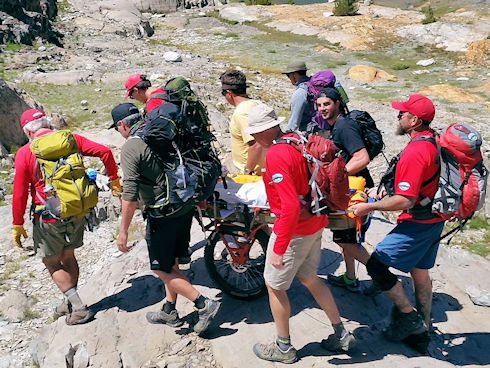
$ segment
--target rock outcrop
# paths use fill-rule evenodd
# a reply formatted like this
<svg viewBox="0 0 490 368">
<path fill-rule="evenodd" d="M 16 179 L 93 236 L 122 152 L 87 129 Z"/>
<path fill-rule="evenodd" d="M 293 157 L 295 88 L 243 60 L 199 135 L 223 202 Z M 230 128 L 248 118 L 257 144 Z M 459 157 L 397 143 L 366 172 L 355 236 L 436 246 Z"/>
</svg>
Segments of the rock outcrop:
<svg viewBox="0 0 490 368">
<path fill-rule="evenodd" d="M 51 22 L 56 16 L 58 11 L 56 0 L 0 0 L 0 44 L 8 42 L 31 44 L 38 37 L 54 44 L 61 45 L 62 35 L 53 29 Z"/>
<path fill-rule="evenodd" d="M 23 132 L 19 123 L 19 117 L 26 109 L 33 108 L 44 110 L 43 106 L 38 103 L 23 91 L 19 90 L 8 85 L 4 80 L 0 78 L 0 101 L 3 101 L 0 105 L 0 144 L 4 146 L 8 149 L 13 146 L 20 146 L 27 142 L 27 139 Z M 64 118 L 57 114 L 52 114 L 45 111 L 47 116 L 50 117 L 53 127 L 58 128 L 66 126 L 66 122 Z"/>
</svg>

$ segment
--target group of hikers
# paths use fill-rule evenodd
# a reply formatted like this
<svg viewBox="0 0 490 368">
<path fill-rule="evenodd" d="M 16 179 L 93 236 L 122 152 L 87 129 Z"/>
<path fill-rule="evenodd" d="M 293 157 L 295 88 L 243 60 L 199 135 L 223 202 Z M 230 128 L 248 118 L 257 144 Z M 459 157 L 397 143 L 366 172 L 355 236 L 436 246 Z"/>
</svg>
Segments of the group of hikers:
<svg viewBox="0 0 490 368">
<path fill-rule="evenodd" d="M 277 116 L 272 107 L 248 96 L 246 75 L 238 70 L 228 70 L 220 76 L 222 96 L 235 108 L 230 121 L 232 160 L 237 173 L 262 176 L 270 209 L 276 216 L 267 249 L 264 274 L 277 336 L 270 344 L 257 343 L 253 348 L 255 355 L 264 360 L 292 363 L 297 360 L 296 350 L 291 343 L 289 321 L 291 310 L 287 292 L 295 276 L 307 288 L 325 313 L 333 328 L 333 333 L 321 342 L 321 346 L 330 351 L 347 351 L 355 347 L 356 339 L 343 325 L 334 299 L 326 283 L 317 274 L 320 257 L 322 233 L 328 222 L 327 214 L 312 215 L 304 203 L 311 189 L 309 181 L 310 175 L 303 155 L 291 145 L 277 143 L 295 135 L 297 131 L 309 131 L 329 138 L 345 160 L 345 175 L 364 177 L 366 188 L 374 188 L 374 182 L 367 169 L 370 159 L 359 125 L 346 112 L 341 94 L 335 86 L 322 88 L 312 100 L 305 85 L 309 79 L 305 62 L 292 62 L 284 73 L 296 88 L 291 99 L 291 113 L 284 133 L 280 126 L 284 119 Z M 328 276 L 329 283 L 357 292 L 361 289 L 356 275 L 355 260 L 365 265 L 376 289 L 381 291 L 394 303 L 391 323 L 382 333 L 389 341 L 402 341 L 414 335 L 428 340 L 431 324 L 432 287 L 429 271 L 434 265 L 444 221 L 441 217 L 431 216 L 420 218 L 415 213 L 422 199 L 434 197 L 437 187 L 437 147 L 431 140 L 420 138 L 436 135 L 430 126 L 435 114 L 434 104 L 425 96 L 414 94 L 406 101 L 394 101 L 390 104 L 397 113 L 396 135 L 409 135 L 410 141 L 399 156 L 391 190 L 367 191 L 376 200 L 354 205 L 350 209 L 355 216 L 362 217 L 373 211 L 402 211 L 394 228 L 376 247 L 371 255 L 358 241 L 356 229 L 333 230 L 333 240 L 341 247 L 345 263 L 345 274 Z M 105 165 L 113 195 L 121 197 L 121 221 L 116 242 L 120 252 L 128 252 L 128 229 L 139 203 L 143 203 L 150 267 L 165 285 L 165 300 L 160 310 L 146 313 L 148 322 L 178 327 L 183 324 L 176 310 L 177 296 L 181 295 L 193 302 L 199 318 L 193 329 L 199 334 L 207 330 L 220 307 L 220 302 L 203 296 L 179 269 L 178 258 L 187 257 L 194 206 L 178 206 L 168 210 L 169 204 L 159 200 L 168 189 L 167 162 L 156 156 L 141 134 L 152 111 L 164 105 L 171 118 L 174 104 L 164 87 L 154 87 L 144 74 L 132 74 L 125 82 L 126 96 L 146 105 L 143 112 L 130 102 L 118 104 L 111 112 L 113 122 L 108 129 L 114 129 L 126 139 L 120 157 L 124 186 L 120 185 L 116 164 L 110 149 L 76 134 L 72 136 L 81 155 L 99 157 Z M 41 162 L 34 147 L 36 140 L 53 133 L 49 120 L 41 110 L 29 109 L 20 116 L 21 127 L 31 142 L 20 148 L 16 155 L 12 205 L 13 220 L 12 229 L 15 245 L 22 247 L 21 236 L 28 237 L 23 225 L 29 192 L 32 198 L 33 234 L 34 244 L 53 280 L 65 297 L 63 303 L 55 309 L 58 315 L 66 315 L 66 324 L 83 324 L 93 319 L 93 314 L 82 301 L 77 290 L 79 270 L 74 250 L 83 244 L 84 214 L 65 217 L 45 216 L 49 192 Z M 410 273 L 413 282 L 416 304 L 412 305 L 400 281 L 390 268 Z M 315 111 L 319 117 L 311 122 Z"/>
</svg>

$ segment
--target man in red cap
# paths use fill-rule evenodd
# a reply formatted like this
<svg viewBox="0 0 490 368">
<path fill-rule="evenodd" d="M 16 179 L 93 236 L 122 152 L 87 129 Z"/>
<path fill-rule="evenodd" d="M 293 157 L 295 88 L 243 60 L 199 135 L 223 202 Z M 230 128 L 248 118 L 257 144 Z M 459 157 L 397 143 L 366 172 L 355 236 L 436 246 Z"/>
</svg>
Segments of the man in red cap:
<svg viewBox="0 0 490 368">
<path fill-rule="evenodd" d="M 163 103 L 167 103 L 162 98 L 165 92 L 163 88 L 159 87 L 152 87 L 151 82 L 147 78 L 147 76 L 142 74 L 137 73 L 129 76 L 125 83 L 126 92 L 124 97 L 125 99 L 129 98 L 134 99 L 142 103 L 146 104 L 145 109 L 145 114 L 149 113 L 153 109 Z"/>
<path fill-rule="evenodd" d="M 85 220 L 83 216 L 73 216 L 67 219 L 63 219 L 52 217 L 48 219 L 42 218 L 35 213 L 33 220 L 33 237 L 35 251 L 41 255 L 43 262 L 55 283 L 65 297 L 65 301 L 56 308 L 56 313 L 60 315 L 67 314 L 66 323 L 70 325 L 88 322 L 93 316 L 82 302 L 77 291 L 79 269 L 74 250 L 82 245 Z M 42 179 L 41 173 L 28 143 L 23 146 L 17 151 L 15 159 L 15 172 L 13 185 L 12 208 L 12 234 L 14 243 L 17 247 L 22 248 L 21 237 L 27 238 L 27 233 L 24 227 L 24 218 L 28 197 L 30 192 L 33 208 L 46 204 L 47 197 L 44 191 L 45 184 Z M 117 173 L 117 166 L 109 148 L 89 140 L 77 134 L 73 134 L 80 153 L 85 156 L 99 157 L 103 162 L 110 180 L 113 193 L 122 192 Z M 21 115 L 20 122 L 24 132 L 30 141 L 36 138 L 53 132 L 50 127 L 50 121 L 41 110 L 34 109 L 28 109 Z"/>
<path fill-rule="evenodd" d="M 398 157 L 395 170 L 391 170 L 393 180 L 387 180 L 386 174 L 382 181 L 385 189 L 381 194 L 382 199 L 374 202 L 357 204 L 353 208 L 355 216 L 363 216 L 373 210 L 388 211 L 402 211 L 398 218 L 396 227 L 376 246 L 366 265 L 369 274 L 388 298 L 394 302 L 392 325 L 383 331 L 385 337 L 392 341 L 402 341 L 411 336 L 419 341 L 423 340 L 428 344 L 429 339 L 430 317 L 432 301 L 432 287 L 429 271 L 434 265 L 444 221 L 431 213 L 431 206 L 426 206 L 425 200 L 433 198 L 437 189 L 439 174 L 439 167 L 433 129 L 429 126 L 435 115 L 433 102 L 423 95 L 413 94 L 406 102 L 392 101 L 392 108 L 399 110 L 398 119 L 399 123 L 396 133 L 400 135 L 408 134 L 410 141 Z M 412 306 L 400 282 L 394 274 L 390 272 L 389 266 L 404 272 L 410 272 L 414 286 L 416 305 L 416 309 Z M 429 207 L 429 211 L 421 210 Z"/>
</svg>

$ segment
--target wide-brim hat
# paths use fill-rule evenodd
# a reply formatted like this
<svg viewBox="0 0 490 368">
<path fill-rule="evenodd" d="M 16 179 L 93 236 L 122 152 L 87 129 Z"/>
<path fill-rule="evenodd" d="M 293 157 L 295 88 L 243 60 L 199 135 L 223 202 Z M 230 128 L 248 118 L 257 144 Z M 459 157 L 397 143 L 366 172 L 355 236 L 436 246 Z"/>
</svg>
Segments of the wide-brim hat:
<svg viewBox="0 0 490 368">
<path fill-rule="evenodd" d="M 248 134 L 256 134 L 265 131 L 278 125 L 286 119 L 283 117 L 277 117 L 277 116 L 273 108 L 266 105 L 267 104 L 260 103 L 252 108 L 249 112 L 248 117 L 248 127 L 244 129 L 244 132 Z"/>
<path fill-rule="evenodd" d="M 304 71 L 308 70 L 304 61 L 294 61 L 289 64 L 284 72 L 281 73 L 283 74 L 287 74 L 299 71 Z"/>
</svg>

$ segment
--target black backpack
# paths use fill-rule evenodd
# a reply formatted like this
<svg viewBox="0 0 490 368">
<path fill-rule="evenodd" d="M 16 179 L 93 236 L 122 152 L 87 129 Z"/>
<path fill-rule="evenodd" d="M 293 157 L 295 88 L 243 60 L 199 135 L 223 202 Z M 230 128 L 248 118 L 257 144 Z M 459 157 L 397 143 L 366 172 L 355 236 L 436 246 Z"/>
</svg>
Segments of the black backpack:
<svg viewBox="0 0 490 368">
<path fill-rule="evenodd" d="M 384 145 L 381 133 L 377 127 L 375 122 L 368 112 L 364 111 L 356 110 L 351 110 L 346 116 L 353 120 L 357 122 L 361 130 L 361 136 L 370 159 L 371 160 L 377 156 L 383 149 Z"/>
<path fill-rule="evenodd" d="M 212 144 L 216 139 L 209 129 L 209 120 L 206 108 L 192 90 L 187 80 L 182 77 L 178 77 L 168 81 L 165 87 L 165 94 L 161 97 L 168 102 L 160 105 L 152 110 L 147 114 L 145 124 L 141 134 L 142 138 L 161 161 L 165 169 L 168 190 L 163 198 L 159 198 L 158 203 L 164 206 L 170 204 L 169 208 L 174 208 L 181 205 L 198 202 L 211 196 L 217 181 L 221 173 L 221 164 L 217 154 Z"/>
</svg>

